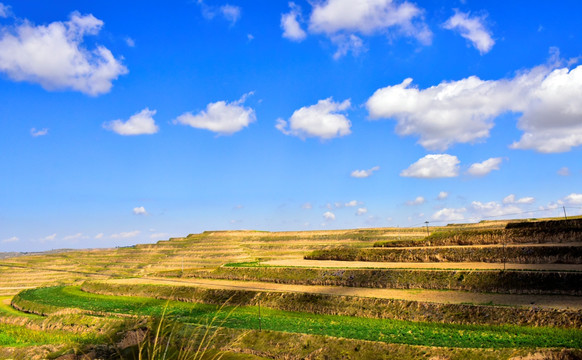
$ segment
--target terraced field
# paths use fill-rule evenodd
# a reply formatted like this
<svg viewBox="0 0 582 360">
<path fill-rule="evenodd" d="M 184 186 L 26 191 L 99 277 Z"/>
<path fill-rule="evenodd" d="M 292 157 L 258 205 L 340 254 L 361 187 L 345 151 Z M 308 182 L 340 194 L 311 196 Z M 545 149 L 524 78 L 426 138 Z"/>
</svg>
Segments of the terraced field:
<svg viewBox="0 0 582 360">
<path fill-rule="evenodd" d="M 582 359 L 582 219 L 564 221 L 499 221 L 431 228 L 430 237 L 424 228 L 393 228 L 308 232 L 261 232 L 255 231 L 207 232 L 129 248 L 80 251 L 9 258 L 0 262 L 0 296 L 11 304 L 0 307 L 0 327 L 7 336 L 0 336 L 0 357 L 43 358 L 47 356 L 75 359 L 85 352 L 96 358 L 144 356 L 155 359 L 162 341 L 172 355 L 185 354 L 193 358 L 211 358 L 222 355 L 226 359 L 300 358 L 321 359 L 349 358 L 370 359 Z M 51 328 L 52 333 L 43 339 L 35 331 Z"/>
</svg>

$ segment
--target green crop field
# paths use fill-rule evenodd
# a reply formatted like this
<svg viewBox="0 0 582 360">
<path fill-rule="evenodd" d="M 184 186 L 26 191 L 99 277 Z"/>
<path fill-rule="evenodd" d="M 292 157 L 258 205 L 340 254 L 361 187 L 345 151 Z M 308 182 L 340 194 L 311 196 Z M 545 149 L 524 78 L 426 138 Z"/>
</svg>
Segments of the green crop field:
<svg viewBox="0 0 582 360">
<path fill-rule="evenodd" d="M 393 343 L 448 347 L 487 348 L 544 347 L 551 348 L 582 348 L 582 330 L 574 329 L 541 328 L 508 326 L 479 326 L 426 323 L 313 314 L 300 312 L 291 312 L 262 308 L 261 327 L 268 330 L 321 335 Z M 210 324 L 213 319 L 222 326 L 240 329 L 259 329 L 258 308 L 253 306 L 234 307 L 226 307 L 219 311 L 216 305 L 159 300 L 150 298 L 100 295 L 85 293 L 77 287 L 52 287 L 25 291 L 18 296 L 16 303 L 20 299 L 44 305 L 65 308 L 75 308 L 97 312 L 155 316 L 162 316 L 167 304 L 167 316 L 189 323 Z"/>
</svg>

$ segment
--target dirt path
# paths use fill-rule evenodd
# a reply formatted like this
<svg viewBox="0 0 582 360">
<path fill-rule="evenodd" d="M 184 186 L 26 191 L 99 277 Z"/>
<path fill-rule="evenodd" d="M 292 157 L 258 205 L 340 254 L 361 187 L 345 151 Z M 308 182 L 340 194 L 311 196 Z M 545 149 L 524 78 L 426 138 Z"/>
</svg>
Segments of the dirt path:
<svg viewBox="0 0 582 360">
<path fill-rule="evenodd" d="M 418 263 L 396 262 L 378 262 L 356 261 L 315 260 L 308 260 L 298 257 L 286 259 L 262 262 L 262 264 L 276 266 L 300 267 L 321 268 L 374 268 L 397 269 L 465 269 L 488 270 L 503 270 L 503 263 L 463 262 L 426 262 Z M 505 269 L 512 270 L 540 270 L 563 271 L 582 271 L 582 264 L 513 264 L 507 263 Z"/>
<path fill-rule="evenodd" d="M 132 278 L 130 279 L 117 279 L 104 281 L 119 284 L 154 284 L 188 286 L 200 287 L 214 289 L 223 289 L 280 292 L 311 293 L 322 294 L 352 296 L 381 298 L 443 303 L 463 303 L 504 305 L 564 309 L 582 310 L 582 302 L 580 297 L 570 296 L 527 295 L 494 294 L 474 293 L 455 291 L 382 289 L 358 288 L 326 286 L 292 285 L 258 282 L 203 279 L 190 279 L 186 280 L 151 278 Z"/>
</svg>

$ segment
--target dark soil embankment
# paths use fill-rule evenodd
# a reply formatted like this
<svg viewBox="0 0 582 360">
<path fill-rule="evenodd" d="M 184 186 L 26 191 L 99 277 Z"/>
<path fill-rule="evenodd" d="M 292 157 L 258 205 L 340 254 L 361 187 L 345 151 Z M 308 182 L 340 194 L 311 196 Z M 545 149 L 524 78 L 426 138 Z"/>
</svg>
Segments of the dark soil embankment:
<svg viewBox="0 0 582 360">
<path fill-rule="evenodd" d="M 239 268 L 222 267 L 211 272 L 177 271 L 160 273 L 159 276 L 169 277 L 222 279 L 229 280 L 261 281 L 286 284 L 309 285 L 321 285 L 376 288 L 409 289 L 455 290 L 478 292 L 523 294 L 541 294 L 582 295 L 582 273 L 574 272 L 514 271 L 435 270 L 383 269 L 322 269 L 269 267 Z"/>
</svg>

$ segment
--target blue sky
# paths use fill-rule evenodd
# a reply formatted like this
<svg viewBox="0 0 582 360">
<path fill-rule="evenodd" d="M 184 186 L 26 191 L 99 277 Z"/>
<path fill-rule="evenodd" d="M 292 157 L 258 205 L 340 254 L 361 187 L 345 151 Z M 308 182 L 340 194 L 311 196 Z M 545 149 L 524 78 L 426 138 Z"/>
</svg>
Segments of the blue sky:
<svg viewBox="0 0 582 360">
<path fill-rule="evenodd" d="M 33 251 L 49 249 L 122 246 L 215 229 L 300 230 L 418 225 L 428 221 L 435 225 L 509 217 L 535 217 L 582 213 L 582 30 L 580 1 L 555 2 L 343 0 L 295 1 L 143 1 L 139 3 L 72 1 L 5 1 L 0 6 L 0 251 Z"/>
</svg>

